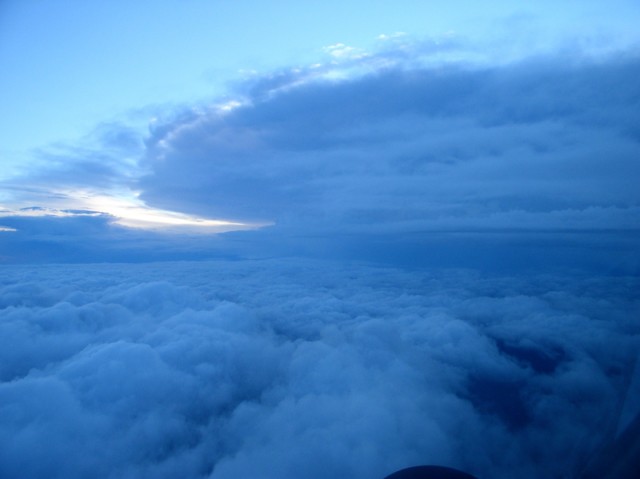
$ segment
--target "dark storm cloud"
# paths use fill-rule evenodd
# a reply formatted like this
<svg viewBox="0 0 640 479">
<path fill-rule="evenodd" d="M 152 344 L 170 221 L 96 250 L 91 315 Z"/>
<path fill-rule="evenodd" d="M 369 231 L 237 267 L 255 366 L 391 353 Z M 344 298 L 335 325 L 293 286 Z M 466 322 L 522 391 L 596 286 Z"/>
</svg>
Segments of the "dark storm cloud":
<svg viewBox="0 0 640 479">
<path fill-rule="evenodd" d="M 619 55 L 597 60 L 563 57 L 538 58 L 500 66 L 484 67 L 448 63 L 430 67 L 409 67 L 401 62 L 348 80 L 310 79 L 311 71 L 289 72 L 249 90 L 246 104 L 227 113 L 216 110 L 192 112 L 155 130 L 149 140 L 145 165 L 151 171 L 138 182 L 144 199 L 154 206 L 225 218 L 272 220 L 301 230 L 410 231 L 441 229 L 559 228 L 566 229 L 638 228 L 638 190 L 636 185 L 640 172 L 639 88 L 635 79 L 640 72 L 640 64 L 634 56 Z"/>
<path fill-rule="evenodd" d="M 399 468 L 422 463 L 444 464 L 494 479 L 560 477 L 575 472 L 615 432 L 618 411 L 638 348 L 636 278 L 538 277 L 485 277 L 466 271 L 430 273 L 324 262 L 271 260 L 263 261 L 131 265 L 4 267 L 0 285 L 0 473 L 3 477 L 190 478 L 262 477 L 271 479 L 344 477 L 378 479 Z"/>
</svg>

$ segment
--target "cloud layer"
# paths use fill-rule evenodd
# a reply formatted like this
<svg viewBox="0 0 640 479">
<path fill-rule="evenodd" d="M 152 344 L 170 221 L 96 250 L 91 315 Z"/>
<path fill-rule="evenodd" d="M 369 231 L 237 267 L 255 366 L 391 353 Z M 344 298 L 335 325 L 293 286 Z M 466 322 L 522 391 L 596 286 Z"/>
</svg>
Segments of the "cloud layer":
<svg viewBox="0 0 640 479">
<path fill-rule="evenodd" d="M 635 80 L 640 71 L 637 57 L 619 54 L 596 60 L 567 54 L 490 66 L 458 62 L 417 65 L 397 53 L 352 60 L 348 67 L 377 65 L 372 71 L 336 80 L 326 70 L 319 73 L 310 68 L 257 79 L 246 89 L 244 104 L 229 111 L 213 109 L 187 113 L 155 129 L 148 140 L 145 166 L 151 171 L 138 182 L 144 199 L 151 205 L 214 217 L 277 222 L 280 226 L 307 231 L 404 232 L 408 231 L 488 229 L 637 229 L 640 203 L 636 181 L 640 174 L 639 86 Z"/>
<path fill-rule="evenodd" d="M 637 278 L 485 277 L 466 271 L 422 272 L 325 262 L 272 260 L 262 261 L 83 266 L 4 267 L 0 288 L 0 471 L 1 477 L 212 478 L 264 477 L 268 479 L 344 477 L 376 479 L 404 466 L 434 463 L 462 468 L 481 477 L 506 478 L 562 477 L 583 465 L 591 453 L 613 434 L 638 343 Z"/>
<path fill-rule="evenodd" d="M 43 151 L 40 165 L 3 184 L 0 214 L 0 255 L 2 262 L 76 262 L 206 258 L 239 255 L 251 257 L 289 254 L 405 261 L 411 255 L 418 263 L 475 267 L 510 262 L 517 268 L 532 257 L 538 263 L 634 273 L 640 269 L 640 198 L 636 182 L 640 175 L 639 59 L 636 53 L 608 51 L 589 54 L 574 48 L 522 58 L 507 52 L 484 59 L 481 49 L 455 37 L 419 42 L 403 37 L 387 40 L 386 50 L 353 53 L 346 45 L 332 51 L 346 52 L 324 64 L 254 75 L 235 85 L 224 99 L 154 119 L 144 140 L 125 122 L 104 123 L 78 145 Z M 207 240 L 192 236 L 189 228 L 203 230 L 204 218 L 276 225 L 269 228 Z M 24 218 L 21 208 L 35 206 L 67 211 L 92 209 L 98 216 Z M 168 221 L 189 220 L 175 236 L 129 230 L 123 226 L 157 227 L 157 215 Z M 209 227 L 208 232 L 244 226 Z"/>
<path fill-rule="evenodd" d="M 470 45 L 455 35 L 421 43 L 395 35 L 381 39 L 387 46 L 375 54 L 340 43 L 327 48 L 329 63 L 249 76 L 216 104 L 180 109 L 162 120 L 153 119 L 146 139 L 125 123 L 105 123 L 79 144 L 41 151 L 40 162 L 0 186 L 0 263 L 43 263 L 37 267 L 3 265 L 0 280 L 0 477 L 34 478 L 310 478 L 379 479 L 401 467 L 429 463 L 457 467 L 487 479 L 572 477 L 640 411 L 639 327 L 640 219 L 640 61 L 637 54 L 594 48 L 589 56 L 573 48 L 521 58 L 522 46 Z M 191 228 L 222 228 L 201 218 L 271 224 L 267 229 L 196 236 Z M 171 263 L 124 264 L 159 260 Z"/>
</svg>

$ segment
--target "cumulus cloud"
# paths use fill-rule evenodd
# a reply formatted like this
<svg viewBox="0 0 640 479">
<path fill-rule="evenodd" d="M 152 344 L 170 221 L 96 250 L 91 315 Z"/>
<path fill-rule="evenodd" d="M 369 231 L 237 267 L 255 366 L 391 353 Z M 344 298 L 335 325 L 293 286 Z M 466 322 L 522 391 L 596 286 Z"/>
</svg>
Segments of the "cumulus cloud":
<svg viewBox="0 0 640 479">
<path fill-rule="evenodd" d="M 0 474 L 7 477 L 212 478 L 262 477 L 266 478 L 325 477 L 381 478 L 396 469 L 423 462 L 459 467 L 482 477 L 511 478 L 562 477 L 577 470 L 614 433 L 638 346 L 637 278 L 557 276 L 523 277 L 487 277 L 468 271 L 418 271 L 326 262 L 271 260 L 261 261 L 83 266 L 4 267 L 0 287 Z"/>
</svg>

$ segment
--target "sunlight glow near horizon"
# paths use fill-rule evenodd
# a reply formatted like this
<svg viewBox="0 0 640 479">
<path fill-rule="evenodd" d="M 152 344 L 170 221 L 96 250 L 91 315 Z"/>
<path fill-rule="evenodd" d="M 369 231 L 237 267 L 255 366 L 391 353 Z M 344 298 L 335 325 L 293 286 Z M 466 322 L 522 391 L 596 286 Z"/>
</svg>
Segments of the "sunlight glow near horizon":
<svg viewBox="0 0 640 479">
<path fill-rule="evenodd" d="M 153 229 L 189 228 L 194 232 L 215 233 L 237 229 L 246 229 L 252 226 L 243 223 L 220 220 L 207 219 L 181 213 L 148 207 L 140 199 L 134 198 L 117 197 L 106 195 L 91 195 L 84 200 L 87 207 L 109 214 L 117 218 L 114 223 L 131 228 Z"/>
<path fill-rule="evenodd" d="M 204 218 L 177 212 L 153 208 L 148 206 L 134 195 L 96 193 L 87 190 L 61 191 L 66 200 L 62 203 L 58 202 L 56 208 L 28 207 L 17 209 L 4 208 L 0 213 L 0 217 L 25 216 L 33 217 L 46 216 L 68 217 L 73 216 L 93 216 L 108 215 L 114 218 L 113 223 L 124 227 L 138 229 L 211 234 L 231 231 L 253 229 L 268 225 L 266 224 L 252 224 L 223 220 Z M 15 229 L 2 227 L 1 231 L 16 231 Z"/>
</svg>

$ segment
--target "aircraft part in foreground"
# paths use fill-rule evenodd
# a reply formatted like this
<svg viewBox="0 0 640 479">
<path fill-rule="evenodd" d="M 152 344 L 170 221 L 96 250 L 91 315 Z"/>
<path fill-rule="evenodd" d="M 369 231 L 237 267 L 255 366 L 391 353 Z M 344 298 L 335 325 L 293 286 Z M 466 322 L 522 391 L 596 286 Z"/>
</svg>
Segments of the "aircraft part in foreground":
<svg viewBox="0 0 640 479">
<path fill-rule="evenodd" d="M 474 476 L 455 469 L 441 466 L 414 466 L 396 472 L 386 477 L 385 479 L 476 479 Z"/>
</svg>

